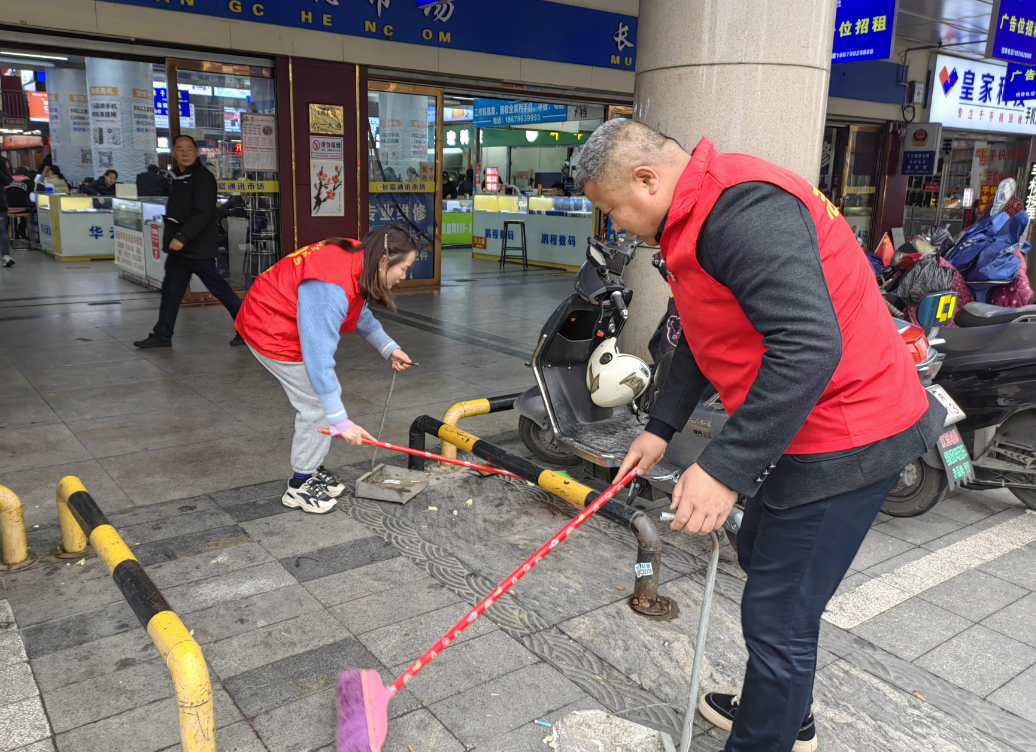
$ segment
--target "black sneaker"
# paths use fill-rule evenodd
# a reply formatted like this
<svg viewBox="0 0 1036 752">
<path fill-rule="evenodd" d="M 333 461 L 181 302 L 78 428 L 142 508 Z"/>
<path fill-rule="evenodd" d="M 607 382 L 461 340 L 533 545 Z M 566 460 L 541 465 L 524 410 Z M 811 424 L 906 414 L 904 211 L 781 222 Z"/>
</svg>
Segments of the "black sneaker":
<svg viewBox="0 0 1036 752">
<path fill-rule="evenodd" d="M 317 514 L 324 514 L 333 510 L 337 503 L 335 499 L 328 495 L 322 483 L 313 476 L 308 479 L 298 488 L 294 488 L 290 484 L 282 497 L 282 504 L 287 507 L 300 508 L 306 512 Z"/>
<path fill-rule="evenodd" d="M 162 338 L 156 334 L 152 333 L 145 339 L 133 342 L 134 347 L 141 349 L 147 349 L 165 347 L 171 347 L 171 341 Z"/>
<path fill-rule="evenodd" d="M 318 470 L 312 477 L 316 479 L 322 484 L 327 495 L 332 498 L 336 498 L 344 492 L 346 487 L 335 475 L 324 466 L 320 466 Z"/>
<path fill-rule="evenodd" d="M 3 256 L 3 267 L 7 268 L 12 266 L 16 263 L 13 258 L 9 256 Z"/>
<path fill-rule="evenodd" d="M 234 347 L 241 346 L 246 344 L 240 334 L 236 334 L 234 338 L 229 342 L 229 345 Z"/>
<path fill-rule="evenodd" d="M 727 731 L 732 729 L 733 720 L 738 708 L 740 697 L 735 695 L 716 693 L 708 693 L 703 695 L 698 705 L 698 710 L 702 717 L 717 727 Z M 818 744 L 814 719 L 812 713 L 802 724 L 791 752 L 816 752 Z"/>
</svg>

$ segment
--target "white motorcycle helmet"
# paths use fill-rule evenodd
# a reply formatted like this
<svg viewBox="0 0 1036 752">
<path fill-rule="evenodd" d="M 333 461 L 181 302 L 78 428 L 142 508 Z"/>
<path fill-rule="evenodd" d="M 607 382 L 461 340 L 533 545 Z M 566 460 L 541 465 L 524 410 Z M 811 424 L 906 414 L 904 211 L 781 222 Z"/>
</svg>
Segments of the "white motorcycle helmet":
<svg viewBox="0 0 1036 752">
<path fill-rule="evenodd" d="M 588 364 L 586 382 L 593 402 L 600 407 L 609 408 L 620 407 L 633 401 L 645 391 L 650 382 L 650 372 L 645 362 L 636 356 L 618 352 L 616 338 L 612 337 L 607 339 L 598 346 L 593 353 Z"/>
</svg>

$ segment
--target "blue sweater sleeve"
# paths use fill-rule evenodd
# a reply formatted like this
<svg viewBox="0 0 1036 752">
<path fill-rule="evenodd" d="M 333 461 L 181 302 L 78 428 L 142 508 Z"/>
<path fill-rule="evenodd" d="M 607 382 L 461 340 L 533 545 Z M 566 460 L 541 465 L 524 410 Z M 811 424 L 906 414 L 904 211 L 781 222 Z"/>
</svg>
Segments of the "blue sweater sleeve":
<svg viewBox="0 0 1036 752">
<path fill-rule="evenodd" d="M 340 337 L 339 330 L 349 311 L 348 297 L 340 286 L 316 280 L 305 280 L 298 288 L 297 319 L 304 364 L 311 383 L 321 403 L 329 424 L 339 423 L 348 417 L 340 396 L 335 371 L 335 355 Z M 364 305 L 355 331 L 376 347 L 385 359 L 398 347 Z"/>
</svg>

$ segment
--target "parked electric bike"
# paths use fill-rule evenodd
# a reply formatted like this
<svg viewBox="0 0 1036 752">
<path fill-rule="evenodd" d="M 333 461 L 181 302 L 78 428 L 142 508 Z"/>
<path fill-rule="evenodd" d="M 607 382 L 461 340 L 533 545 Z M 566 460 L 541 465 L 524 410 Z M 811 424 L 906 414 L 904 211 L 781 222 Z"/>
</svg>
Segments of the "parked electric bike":
<svg viewBox="0 0 1036 752">
<path fill-rule="evenodd" d="M 544 325 L 530 363 L 537 385 L 528 390 L 516 401 L 521 439 L 533 454 L 551 464 L 574 465 L 586 460 L 602 468 L 618 468 L 633 440 L 641 433 L 647 421 L 646 409 L 651 387 L 660 387 L 668 374 L 671 353 L 661 358 L 656 366 L 649 366 L 638 358 L 618 352 L 617 339 L 625 323 L 633 291 L 625 285 L 625 270 L 634 258 L 639 243 L 622 240 L 609 244 L 590 238 L 585 261 L 577 275 L 574 294 L 561 303 Z M 662 460 L 644 478 L 663 493 L 671 493 L 682 471 L 694 463 L 709 441 L 721 430 L 728 417 L 717 392 L 711 388 L 704 394 L 685 427 L 669 444 Z M 955 468 L 946 462 L 945 453 L 954 451 L 960 438 L 947 444 L 918 470 L 919 478 L 908 472 L 891 513 L 905 515 L 921 513 L 916 499 L 928 499 L 931 483 L 937 483 L 935 468 L 943 469 L 942 489 L 935 501 L 943 495 Z M 911 352 L 920 378 L 927 387 L 940 368 L 942 357 L 928 342 L 922 329 L 900 320 L 895 323 Z M 956 301 L 955 293 L 942 293 L 928 297 L 918 308 L 919 316 L 930 318 L 930 326 L 948 321 Z M 944 392 L 936 395 L 949 406 L 954 402 Z M 954 405 L 953 417 L 959 421 L 964 414 Z M 959 474 L 971 469 L 959 464 Z"/>
</svg>

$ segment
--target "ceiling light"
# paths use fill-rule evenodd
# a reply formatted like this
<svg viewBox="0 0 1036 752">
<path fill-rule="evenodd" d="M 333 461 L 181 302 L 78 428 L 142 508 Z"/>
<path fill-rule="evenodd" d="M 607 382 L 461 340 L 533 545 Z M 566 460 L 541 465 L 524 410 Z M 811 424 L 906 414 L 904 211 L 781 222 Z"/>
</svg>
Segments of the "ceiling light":
<svg viewBox="0 0 1036 752">
<path fill-rule="evenodd" d="M 45 59 L 52 60 L 67 61 L 69 57 L 26 53 L 11 51 L 4 51 L 0 50 L 0 54 L 21 57 Z"/>
<path fill-rule="evenodd" d="M 533 130 L 526 130 L 525 133 L 527 139 L 530 143 L 536 141 L 540 132 Z"/>
<path fill-rule="evenodd" d="M 31 62 L 24 60 L 19 60 L 8 58 L 0 58 L 0 63 L 6 64 L 2 67 L 18 66 L 18 69 L 35 70 L 41 68 L 47 68 L 54 67 L 55 63 L 41 61 L 35 62 Z"/>
</svg>

